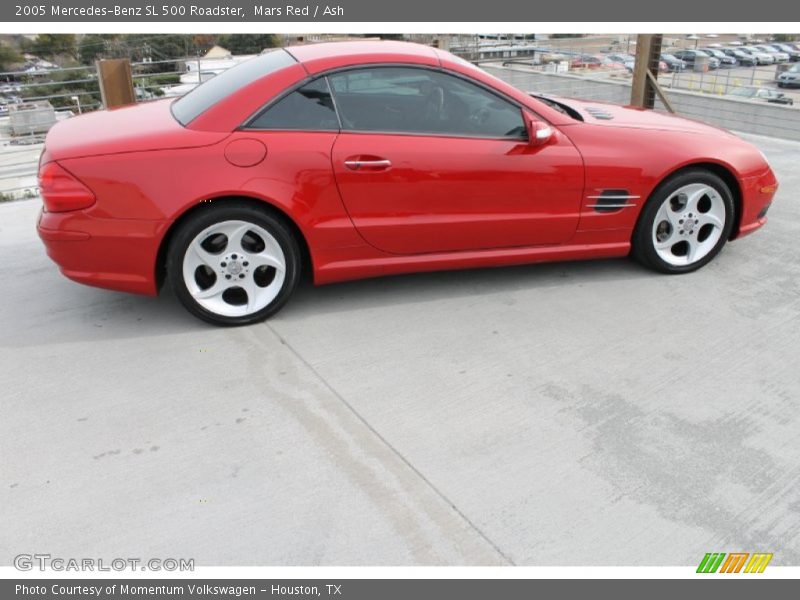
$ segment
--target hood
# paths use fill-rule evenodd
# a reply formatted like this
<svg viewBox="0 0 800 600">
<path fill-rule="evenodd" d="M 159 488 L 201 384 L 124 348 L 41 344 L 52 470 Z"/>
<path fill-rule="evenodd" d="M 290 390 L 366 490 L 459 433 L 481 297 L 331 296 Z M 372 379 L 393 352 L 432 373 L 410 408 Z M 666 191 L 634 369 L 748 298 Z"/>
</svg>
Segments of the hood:
<svg viewBox="0 0 800 600">
<path fill-rule="evenodd" d="M 564 104 L 579 114 L 585 123 L 600 126 L 618 128 L 622 127 L 652 130 L 677 131 L 689 133 L 735 136 L 726 130 L 693 120 L 663 112 L 629 106 L 622 106 L 604 102 L 586 101 L 548 96 L 552 100 Z"/>
<path fill-rule="evenodd" d="M 213 144 L 229 136 L 227 132 L 207 132 L 186 129 L 172 116 L 170 108 L 172 99 L 143 103 L 120 108 L 101 110 L 74 117 L 61 121 L 51 128 L 46 136 L 45 145 L 48 157 L 53 160 L 143 151 L 195 147 Z"/>
</svg>

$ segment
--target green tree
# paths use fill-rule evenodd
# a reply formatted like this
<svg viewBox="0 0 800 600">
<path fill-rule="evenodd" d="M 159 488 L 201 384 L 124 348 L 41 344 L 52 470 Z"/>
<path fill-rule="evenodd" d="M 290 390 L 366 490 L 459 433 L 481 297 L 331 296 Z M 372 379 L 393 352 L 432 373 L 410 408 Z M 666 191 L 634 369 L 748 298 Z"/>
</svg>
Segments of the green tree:
<svg viewBox="0 0 800 600">
<path fill-rule="evenodd" d="M 27 40 L 23 43 L 23 50 L 29 52 L 42 58 L 51 60 L 61 56 L 65 56 L 75 58 L 76 54 L 76 36 L 73 34 L 39 34 L 33 41 Z"/>
<path fill-rule="evenodd" d="M 78 58 L 81 63 L 86 64 L 93 64 L 96 59 L 115 56 L 115 45 L 114 43 L 118 36 L 113 34 L 87 34 L 81 38 L 77 45 Z"/>
<path fill-rule="evenodd" d="M 267 48 L 272 48 L 280 45 L 278 38 L 272 34 L 226 34 L 218 36 L 217 44 L 225 48 L 235 55 L 248 54 L 256 54 Z"/>
<path fill-rule="evenodd" d="M 196 49 L 193 35 L 177 34 L 154 35 L 150 34 L 131 34 L 121 38 L 123 46 L 131 60 L 136 61 L 151 59 L 155 61 L 182 58 L 196 54 Z"/>
<path fill-rule="evenodd" d="M 11 67 L 18 63 L 22 60 L 21 56 L 12 48 L 8 46 L 0 44 L 0 71 L 9 71 Z"/>
</svg>

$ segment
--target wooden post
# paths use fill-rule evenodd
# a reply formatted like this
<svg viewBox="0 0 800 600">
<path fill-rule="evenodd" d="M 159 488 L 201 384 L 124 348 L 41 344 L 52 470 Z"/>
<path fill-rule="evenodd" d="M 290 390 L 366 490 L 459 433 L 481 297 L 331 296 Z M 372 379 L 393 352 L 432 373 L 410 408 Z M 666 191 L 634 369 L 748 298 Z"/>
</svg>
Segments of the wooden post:
<svg viewBox="0 0 800 600">
<path fill-rule="evenodd" d="M 110 59 L 96 61 L 96 66 L 100 88 L 102 101 L 105 108 L 110 108 L 132 104 L 136 102 L 135 94 L 132 79 L 131 65 L 129 59 Z"/>
<path fill-rule="evenodd" d="M 641 34 L 637 36 L 636 59 L 633 74 L 631 97 L 631 105 L 650 109 L 654 108 L 659 64 L 663 35 Z"/>
</svg>

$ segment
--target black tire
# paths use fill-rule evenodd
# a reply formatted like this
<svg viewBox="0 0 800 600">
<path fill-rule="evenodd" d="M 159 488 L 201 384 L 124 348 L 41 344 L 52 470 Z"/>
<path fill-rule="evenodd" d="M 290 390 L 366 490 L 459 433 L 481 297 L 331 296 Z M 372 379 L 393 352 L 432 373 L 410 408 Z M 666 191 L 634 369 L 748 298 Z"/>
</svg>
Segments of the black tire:
<svg viewBox="0 0 800 600">
<path fill-rule="evenodd" d="M 174 232 L 168 247 L 166 261 L 166 276 L 176 297 L 191 314 L 211 324 L 225 326 L 247 325 L 265 320 L 282 308 L 297 287 L 302 268 L 301 252 L 297 240 L 282 218 L 268 209 L 252 203 L 232 200 L 223 200 L 211 204 L 192 215 Z M 284 279 L 279 291 L 273 300 L 263 308 L 250 314 L 239 316 L 228 316 L 215 313 L 202 306 L 190 293 L 183 276 L 183 260 L 190 245 L 196 237 L 207 228 L 219 223 L 230 220 L 245 221 L 263 228 L 277 241 L 284 255 L 286 265 Z"/>
<path fill-rule="evenodd" d="M 643 265 L 659 272 L 669 274 L 680 274 L 696 271 L 712 260 L 721 250 L 730 236 L 735 219 L 735 207 L 732 193 L 725 181 L 712 172 L 698 168 L 680 172 L 664 180 L 650 196 L 642 210 L 633 234 L 631 255 Z M 721 197 L 725 207 L 725 222 L 719 239 L 716 244 L 705 256 L 690 264 L 676 266 L 665 261 L 657 253 L 653 238 L 653 229 L 656 216 L 663 203 L 676 191 L 682 187 L 695 183 L 701 183 L 713 187 Z"/>
</svg>

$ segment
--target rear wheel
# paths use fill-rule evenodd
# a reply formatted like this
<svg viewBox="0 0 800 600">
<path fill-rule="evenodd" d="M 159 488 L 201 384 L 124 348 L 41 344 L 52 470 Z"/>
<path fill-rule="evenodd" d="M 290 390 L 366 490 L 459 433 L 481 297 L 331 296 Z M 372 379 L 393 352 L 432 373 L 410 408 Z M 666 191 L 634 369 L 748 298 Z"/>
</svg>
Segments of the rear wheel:
<svg viewBox="0 0 800 600">
<path fill-rule="evenodd" d="M 260 321 L 274 314 L 285 304 L 297 285 L 301 265 L 298 244 L 291 232 L 280 219 L 252 205 L 225 200 L 191 217 L 175 234 L 170 244 L 167 259 L 167 276 L 178 299 L 195 316 L 216 325 L 241 325 Z"/>
<path fill-rule="evenodd" d="M 734 206 L 731 191 L 722 179 L 709 171 L 694 169 L 669 178 L 651 196 L 643 210 L 633 236 L 633 256 L 643 264 L 664 273 L 684 273 L 697 270 L 712 260 L 725 244 L 730 235 L 734 219 Z"/>
</svg>

